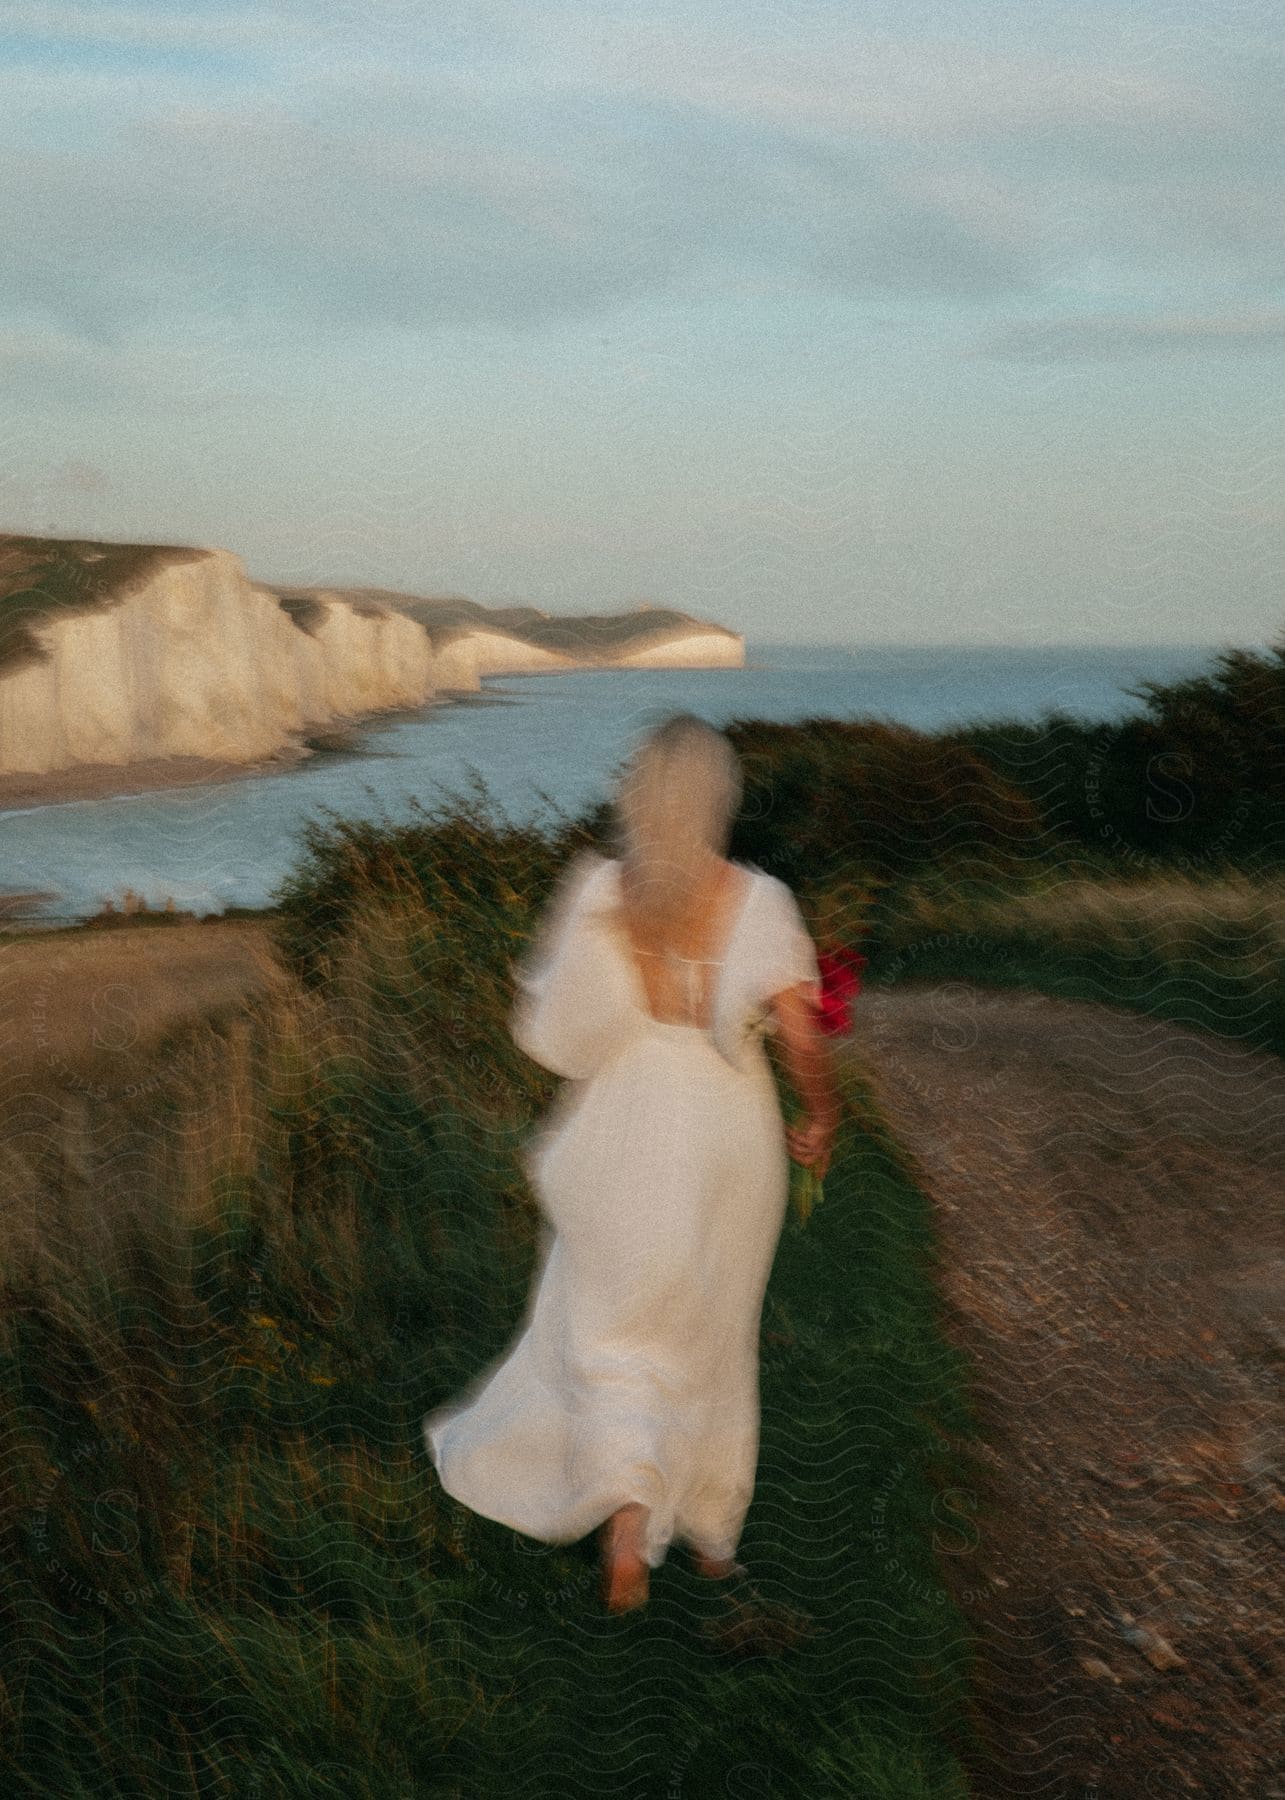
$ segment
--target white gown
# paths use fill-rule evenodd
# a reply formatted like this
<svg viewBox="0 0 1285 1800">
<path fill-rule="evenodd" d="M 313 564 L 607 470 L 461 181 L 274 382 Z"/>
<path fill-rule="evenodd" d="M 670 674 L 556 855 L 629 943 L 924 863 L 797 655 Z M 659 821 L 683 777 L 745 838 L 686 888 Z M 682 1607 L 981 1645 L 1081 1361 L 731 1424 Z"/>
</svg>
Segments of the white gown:
<svg viewBox="0 0 1285 1800">
<path fill-rule="evenodd" d="M 649 1507 L 646 1560 L 657 1568 L 675 1536 L 713 1558 L 733 1556 L 754 1488 L 759 1442 L 759 1331 L 763 1299 L 788 1200 L 789 1162 L 775 1083 L 761 1040 L 775 1026 L 765 1002 L 798 982 L 821 995 L 816 951 L 788 885 L 753 866 L 716 975 L 709 1029 L 655 1019 L 630 951 L 593 914 L 619 897 L 619 863 L 586 850 L 567 869 L 522 967 L 510 1028 L 519 1047 L 566 1081 L 528 1144 L 524 1162 L 544 1218 L 538 1264 L 525 1315 L 509 1348 L 460 1398 L 423 1419 L 424 1440 L 445 1490 L 472 1510 L 539 1540 L 562 1544 L 581 1539 L 627 1501 Z"/>
</svg>

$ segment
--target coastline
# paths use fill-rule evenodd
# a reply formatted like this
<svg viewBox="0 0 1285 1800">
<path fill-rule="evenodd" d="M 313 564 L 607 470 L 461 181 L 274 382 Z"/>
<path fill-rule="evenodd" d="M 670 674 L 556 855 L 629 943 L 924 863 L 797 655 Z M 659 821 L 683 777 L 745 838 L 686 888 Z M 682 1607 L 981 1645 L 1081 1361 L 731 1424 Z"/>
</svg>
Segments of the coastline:
<svg viewBox="0 0 1285 1800">
<path fill-rule="evenodd" d="M 396 756 L 396 750 L 370 749 L 369 740 L 374 731 L 401 721 L 429 721 L 441 707 L 483 708 L 522 705 L 522 691 L 504 685 L 514 677 L 576 673 L 613 673 L 628 665 L 600 663 L 501 671 L 479 676 L 477 687 L 441 685 L 430 698 L 405 706 L 379 708 L 300 733 L 291 741 L 268 755 L 245 761 L 194 756 L 155 757 L 124 763 L 83 763 L 49 771 L 0 774 L 0 828 L 27 815 L 81 806 L 97 806 L 192 788 L 207 788 L 259 777 L 271 779 L 325 762 Z M 62 931 L 91 922 L 96 915 L 78 909 L 73 916 L 45 910 L 65 897 L 39 882 L 0 881 L 0 935 L 8 939 L 25 932 Z M 217 918 L 222 914 L 191 914 L 181 910 L 180 917 Z M 160 920 L 162 913 L 154 908 L 150 916 Z"/>
<path fill-rule="evenodd" d="M 399 720 L 424 717 L 442 706 L 478 707 L 515 704 L 502 687 L 443 687 L 429 699 L 407 707 L 381 708 L 302 735 L 296 741 L 266 757 L 246 762 L 188 756 L 148 758 L 126 763 L 77 764 L 44 773 L 0 774 L 0 818 L 48 807 L 138 797 L 149 793 L 286 773 L 312 764 L 316 759 L 367 754 L 363 740 L 370 731 Z M 632 666 L 624 662 L 509 670 L 479 677 L 480 683 L 502 682 L 513 677 L 627 672 Z M 729 666 L 740 669 L 740 665 L 710 665 L 710 673 Z"/>
<path fill-rule="evenodd" d="M 0 775 L 0 817 L 47 807 L 142 796 L 149 793 L 291 772 L 323 759 L 366 754 L 363 739 L 370 730 L 389 722 L 423 715 L 442 705 L 475 703 L 483 697 L 444 689 L 428 701 L 409 707 L 381 709 L 308 733 L 269 756 L 246 762 L 190 756 L 145 759 L 121 764 L 80 764 L 44 773 Z M 486 698 L 482 704 L 504 703 Z"/>
<path fill-rule="evenodd" d="M 16 774 L 0 776 L 0 817 L 46 807 L 121 798 L 287 770 L 311 759 L 302 747 L 295 755 L 285 753 L 253 763 L 236 763 L 193 757 L 156 758 L 125 764 L 81 764 L 43 774 Z"/>
</svg>

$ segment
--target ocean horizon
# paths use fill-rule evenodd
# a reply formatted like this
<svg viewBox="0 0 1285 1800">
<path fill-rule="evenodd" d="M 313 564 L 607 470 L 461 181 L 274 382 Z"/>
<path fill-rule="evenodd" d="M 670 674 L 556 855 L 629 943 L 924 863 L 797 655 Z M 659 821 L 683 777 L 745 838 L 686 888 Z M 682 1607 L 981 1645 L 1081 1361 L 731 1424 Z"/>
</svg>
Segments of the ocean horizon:
<svg viewBox="0 0 1285 1800">
<path fill-rule="evenodd" d="M 1034 720 L 1055 711 L 1112 724 L 1144 708 L 1127 690 L 1145 680 L 1170 681 L 1209 668 L 1224 642 L 1202 645 L 896 645 L 786 644 L 747 639 L 744 668 L 585 670 L 485 677 L 477 694 L 362 723 L 354 749 L 317 755 L 291 768 L 172 788 L 0 810 L 0 893 L 45 896 L 28 907 L 28 916 L 53 921 L 87 917 L 131 889 L 155 909 L 167 902 L 205 916 L 235 906 L 264 906 L 301 855 L 304 823 L 325 809 L 350 817 L 409 817 L 413 802 L 429 806 L 480 775 L 503 813 L 516 821 L 548 818 L 544 797 L 571 814 L 603 796 L 633 741 L 667 710 L 687 708 L 721 727 L 738 718 L 791 723 L 807 718 L 879 719 L 928 730 L 985 720 Z"/>
</svg>

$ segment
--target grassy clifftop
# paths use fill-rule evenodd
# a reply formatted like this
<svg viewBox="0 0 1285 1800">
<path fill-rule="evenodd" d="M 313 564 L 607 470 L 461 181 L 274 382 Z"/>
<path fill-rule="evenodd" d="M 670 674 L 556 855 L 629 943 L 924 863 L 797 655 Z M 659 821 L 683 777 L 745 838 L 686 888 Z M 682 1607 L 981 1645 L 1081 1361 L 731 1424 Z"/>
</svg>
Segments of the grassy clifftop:
<svg viewBox="0 0 1285 1800">
<path fill-rule="evenodd" d="M 49 538 L 0 533 L 0 668 L 40 655 L 40 646 L 31 629 L 65 612 L 80 611 L 112 603 L 175 562 L 197 561 L 209 552 L 194 547 Z"/>
<path fill-rule="evenodd" d="M 519 1154 L 556 1085 L 508 1036 L 513 970 L 577 828 L 550 840 L 474 808 L 444 808 L 407 834 L 375 827 L 318 838 L 274 930 L 280 959 L 260 982 L 239 927 L 152 930 L 176 981 L 124 1035 L 100 1032 L 97 1063 L 85 1068 L 61 1044 L 55 975 L 32 980 L 38 1061 L 0 1130 L 0 1182 L 10 1226 L 0 1285 L 0 1400 L 11 1447 L 0 1505 L 9 1576 L 0 1599 L 0 1690 L 27 1793 L 93 1794 L 106 1768 L 166 1794 L 440 1796 L 710 1794 L 767 1790 L 888 1800 L 963 1800 L 969 1633 L 940 1579 L 934 1538 L 967 1473 L 964 1368 L 940 1334 L 931 1284 L 928 1210 L 853 1070 L 843 1067 L 844 1133 L 823 1205 L 805 1231 L 789 1223 L 767 1298 L 762 1343 L 762 1467 L 745 1552 L 771 1596 L 807 1607 L 816 1629 L 791 1656 L 774 1663 L 740 1644 L 678 1549 L 658 1574 L 647 1615 L 609 1619 L 597 1601 L 595 1540 L 549 1547 L 470 1513 L 442 1492 L 422 1450 L 420 1419 L 479 1373 L 519 1323 L 537 1253 L 539 1220 Z M 255 991 L 236 1015 L 207 1024 L 178 1016 L 194 982 L 179 952 L 210 944 L 209 987 L 242 980 Z M 158 966 L 142 932 L 92 934 L 98 967 L 140 941 L 132 967 Z M 129 976 L 123 959 L 100 991 L 119 996 Z"/>
</svg>

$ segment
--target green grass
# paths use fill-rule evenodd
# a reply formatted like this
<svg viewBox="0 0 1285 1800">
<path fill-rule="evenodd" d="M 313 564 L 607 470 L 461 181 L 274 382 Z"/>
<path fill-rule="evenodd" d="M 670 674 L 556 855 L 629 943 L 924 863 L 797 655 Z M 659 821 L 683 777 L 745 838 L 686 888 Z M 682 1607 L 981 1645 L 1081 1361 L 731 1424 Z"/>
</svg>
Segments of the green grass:
<svg viewBox="0 0 1285 1800">
<path fill-rule="evenodd" d="M 6 1282 L 0 1337 L 7 1579 L 0 1603 L 0 1711 L 14 1795 L 408 1796 L 790 1794 L 962 1800 L 970 1653 L 965 1625 L 944 1594 L 933 1537 L 968 1485 L 965 1371 L 937 1329 L 928 1209 L 852 1066 L 842 1067 L 847 1114 L 823 1202 L 805 1231 L 788 1222 L 765 1303 L 760 1477 L 741 1550 L 766 1591 L 814 1613 L 818 1636 L 782 1660 L 734 1662 L 705 1648 L 698 1626 L 714 1603 L 675 1548 L 645 1613 L 610 1619 L 598 1603 L 595 1541 L 548 1548 L 474 1515 L 442 1493 L 419 1436 L 422 1414 L 460 1390 L 509 1340 L 526 1298 L 539 1224 L 516 1154 L 555 1083 L 506 1042 L 509 939 L 497 939 L 493 904 L 521 847 L 458 820 L 443 835 L 440 886 L 413 881 L 397 857 L 364 882 L 350 836 L 332 845 L 354 888 L 303 952 L 301 883 L 281 924 L 313 980 L 289 998 L 256 1001 L 235 1104 L 208 1125 L 209 1076 L 155 1098 L 158 1136 L 195 1139 L 168 1216 L 118 1229 L 109 1251 L 61 1242 L 56 1280 L 36 1267 Z M 433 829 L 424 827 L 416 849 L 427 877 Z"/>
<path fill-rule="evenodd" d="M 938 884 L 902 890 L 885 907 L 869 970 L 871 981 L 966 979 L 1127 1008 L 1233 1038 L 1250 1047 L 1285 1055 L 1285 883 L 1279 876 L 1249 875 L 1230 868 L 1198 876 L 1153 873 L 1142 879 L 1071 871 L 1028 885 Z"/>
</svg>

